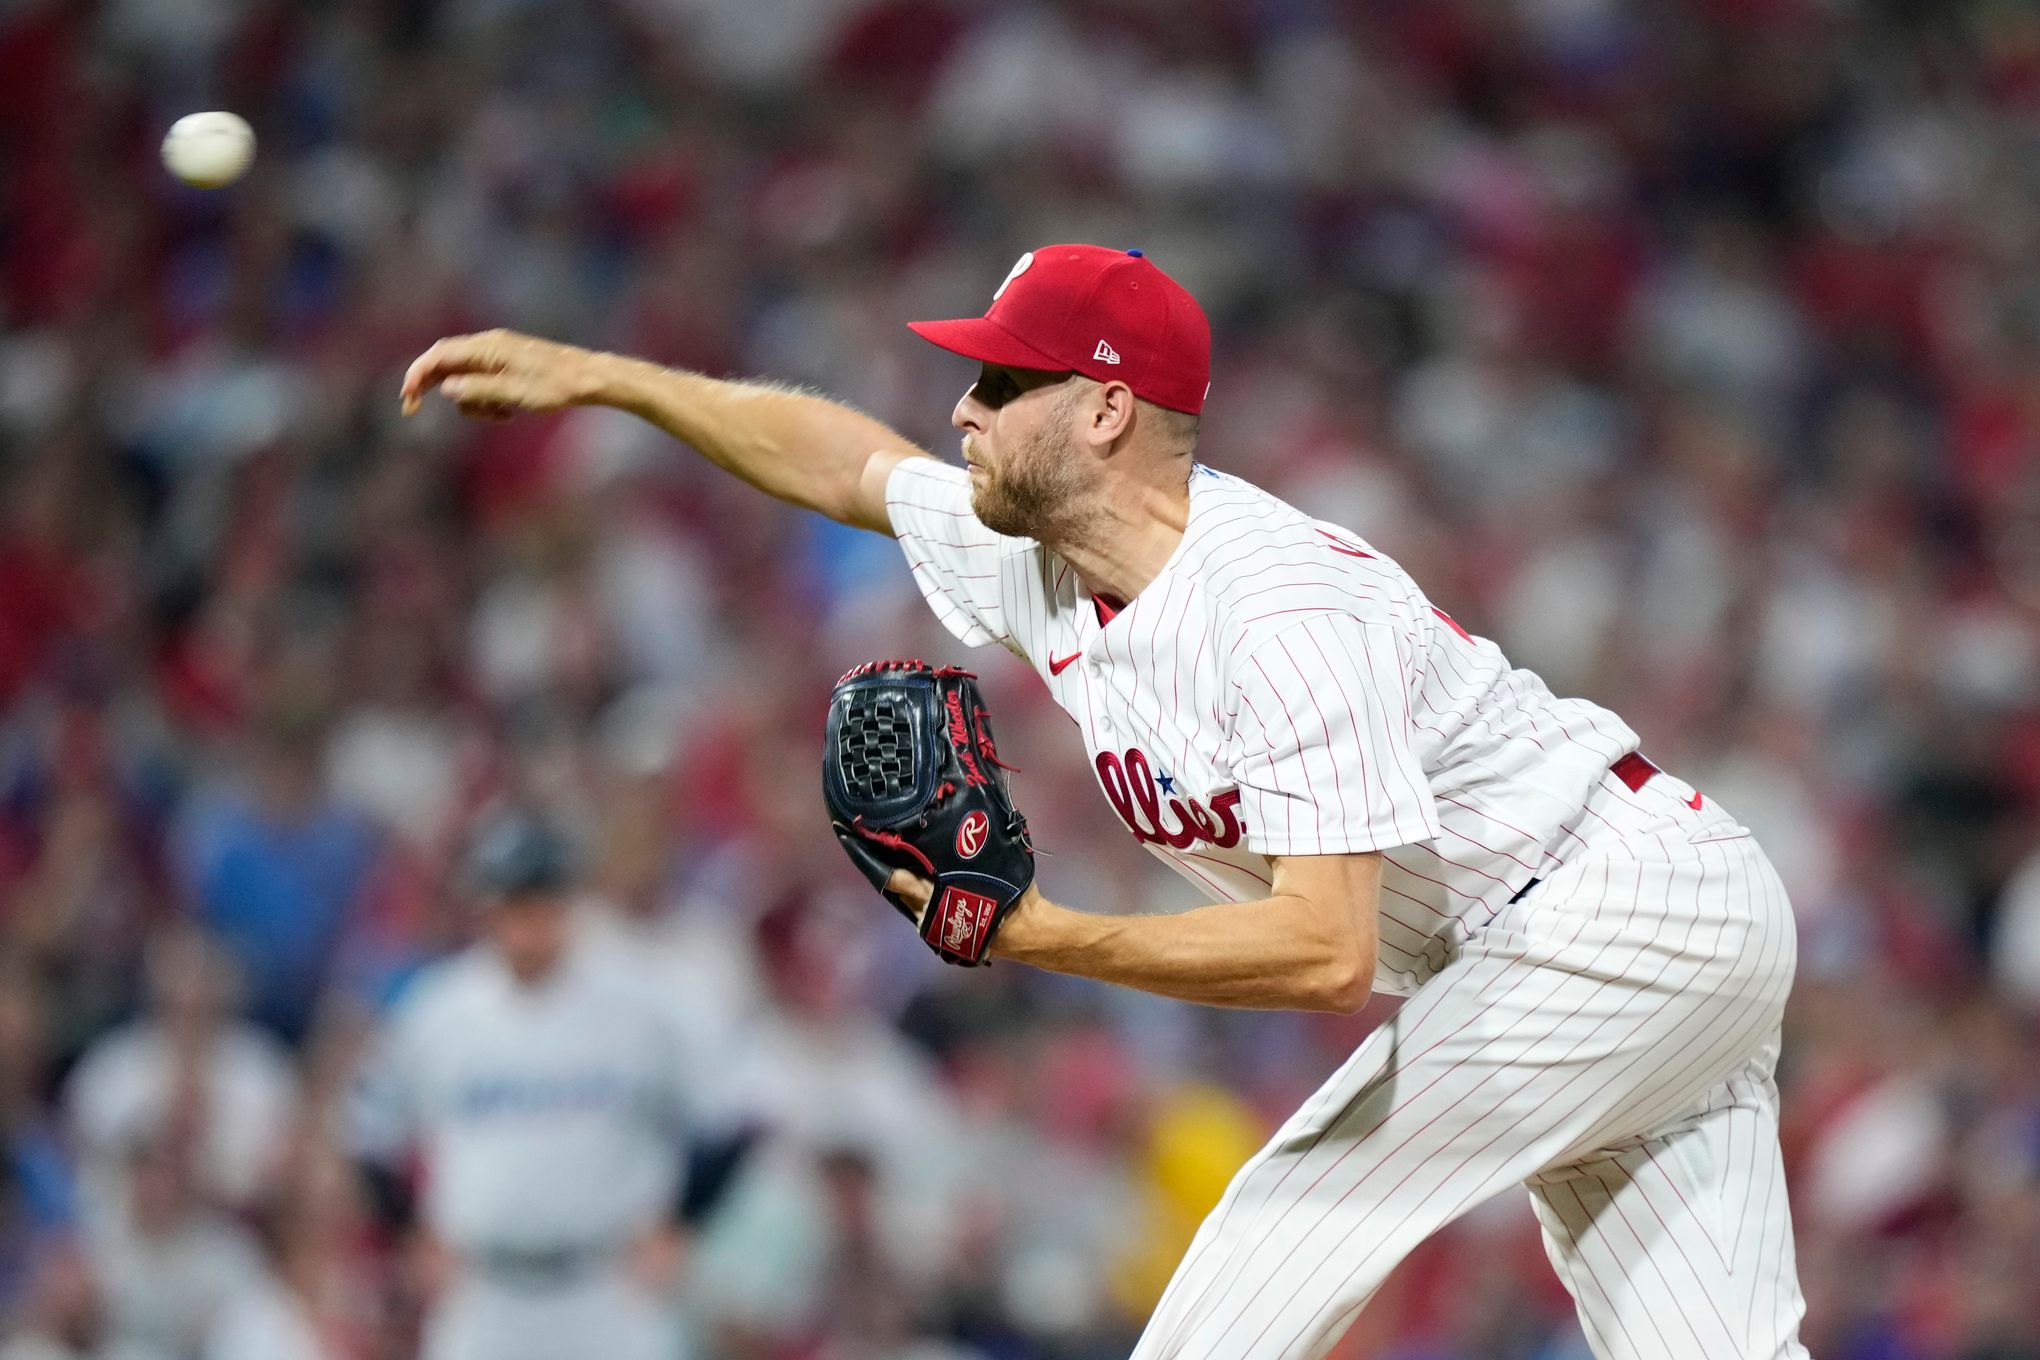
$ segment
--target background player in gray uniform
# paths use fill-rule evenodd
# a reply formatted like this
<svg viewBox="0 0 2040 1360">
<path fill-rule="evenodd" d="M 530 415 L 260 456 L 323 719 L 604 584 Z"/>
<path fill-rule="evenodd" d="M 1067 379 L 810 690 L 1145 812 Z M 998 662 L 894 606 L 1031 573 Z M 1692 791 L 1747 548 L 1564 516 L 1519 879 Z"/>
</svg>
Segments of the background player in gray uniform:
<svg viewBox="0 0 2040 1360">
<path fill-rule="evenodd" d="M 423 1353 L 429 1360 L 667 1359 L 676 1345 L 667 1300 L 682 1156 L 685 1051 L 675 1028 L 626 954 L 580 937 L 572 921 L 573 855 L 564 834 L 540 818 L 512 812 L 485 825 L 472 851 L 469 877 L 484 914 L 481 942 L 423 974 L 395 1010 L 357 1100 L 354 1135 L 379 1199 L 399 1226 L 411 1220 L 408 1169 L 416 1161 L 421 1189 L 418 1207 L 428 1246 L 446 1265 L 428 1308 Z"/>
</svg>

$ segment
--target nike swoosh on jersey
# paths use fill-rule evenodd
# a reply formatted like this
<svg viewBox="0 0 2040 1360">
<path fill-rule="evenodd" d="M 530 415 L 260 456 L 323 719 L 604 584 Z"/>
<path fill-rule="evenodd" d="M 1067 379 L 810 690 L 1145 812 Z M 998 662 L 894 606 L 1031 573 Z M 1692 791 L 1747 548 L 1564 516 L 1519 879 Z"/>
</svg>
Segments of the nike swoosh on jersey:
<svg viewBox="0 0 2040 1360">
<path fill-rule="evenodd" d="M 1690 800 L 1686 800 L 1686 805 L 1695 810 L 1699 810 L 1702 806 L 1703 797 L 1699 791 L 1695 791 Z"/>
<path fill-rule="evenodd" d="M 1051 655 L 1048 664 L 1051 675 L 1058 675 L 1081 656 L 1081 651 L 1062 658 L 1056 658 Z"/>
</svg>

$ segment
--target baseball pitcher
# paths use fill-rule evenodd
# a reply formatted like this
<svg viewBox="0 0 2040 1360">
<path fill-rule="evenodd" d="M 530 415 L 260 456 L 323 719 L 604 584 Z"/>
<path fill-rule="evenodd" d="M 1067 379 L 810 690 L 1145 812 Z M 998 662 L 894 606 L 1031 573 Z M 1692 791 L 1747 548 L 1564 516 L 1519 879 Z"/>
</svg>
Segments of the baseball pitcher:
<svg viewBox="0 0 2040 1360">
<path fill-rule="evenodd" d="M 1654 765 L 1616 714 L 1562 698 L 1450 618 L 1379 546 L 1196 460 L 1197 422 L 1209 389 L 1209 325 L 1193 297 L 1139 252 L 1060 244 L 1022 256 L 979 317 L 912 327 L 981 367 L 954 410 L 965 467 L 936 461 L 875 420 L 815 396 L 680 372 L 500 331 L 439 341 L 405 375 L 406 410 L 435 388 L 478 417 L 596 402 L 638 413 L 771 495 L 897 538 L 931 608 L 965 644 L 999 643 L 1029 665 L 1078 726 L 1107 803 L 1135 838 L 1203 888 L 1213 904 L 1176 915 L 1105 917 L 1050 900 L 1034 882 L 1032 853 L 968 675 L 894 662 L 846 676 L 832 703 L 824 786 L 835 830 L 860 866 L 946 960 L 976 964 L 991 955 L 1210 1005 L 1355 1010 L 1377 989 L 1409 997 L 1240 1172 L 1189 1250 L 1137 1347 L 1137 1360 L 1304 1360 L 1330 1349 L 1395 1264 L 1427 1235 L 1508 1185 L 1526 1186 L 1595 1354 L 1625 1360 L 1799 1357 L 1801 1302 L 1776 1134 L 1775 1059 L 1796 954 L 1793 919 L 1779 880 L 1746 829 L 1703 793 Z"/>
</svg>

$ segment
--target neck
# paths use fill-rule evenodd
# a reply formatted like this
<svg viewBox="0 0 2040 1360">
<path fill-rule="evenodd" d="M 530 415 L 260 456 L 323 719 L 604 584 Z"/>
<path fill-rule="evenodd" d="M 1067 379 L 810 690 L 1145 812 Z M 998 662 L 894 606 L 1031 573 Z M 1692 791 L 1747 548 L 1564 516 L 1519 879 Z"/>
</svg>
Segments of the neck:
<svg viewBox="0 0 2040 1360">
<path fill-rule="evenodd" d="M 559 972 L 564 955 L 563 951 L 544 957 L 522 958 L 506 957 L 503 961 L 518 989 L 527 991 L 540 989 L 550 982 Z"/>
<path fill-rule="evenodd" d="M 1164 484 L 1127 477 L 1108 480 L 1082 513 L 1056 534 L 1043 536 L 1044 544 L 1072 566 L 1089 593 L 1129 602 L 1156 578 L 1182 540 L 1189 514 L 1188 478 Z"/>
</svg>

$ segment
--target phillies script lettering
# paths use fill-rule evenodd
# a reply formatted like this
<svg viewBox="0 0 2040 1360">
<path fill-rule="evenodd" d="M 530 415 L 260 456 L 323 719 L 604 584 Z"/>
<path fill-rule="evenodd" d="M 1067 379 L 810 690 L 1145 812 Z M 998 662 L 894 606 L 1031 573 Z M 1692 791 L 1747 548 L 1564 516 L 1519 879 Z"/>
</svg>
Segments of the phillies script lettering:
<svg viewBox="0 0 2040 1360">
<path fill-rule="evenodd" d="M 1106 796 L 1138 841 L 1183 849 L 1200 840 L 1222 849 L 1238 844 L 1243 830 L 1235 811 L 1240 795 L 1234 788 L 1212 797 L 1209 810 L 1198 800 L 1170 797 L 1166 805 L 1174 825 L 1165 820 L 1160 793 L 1145 753 L 1135 747 L 1122 756 L 1103 751 L 1096 757 L 1096 768 Z"/>
</svg>

